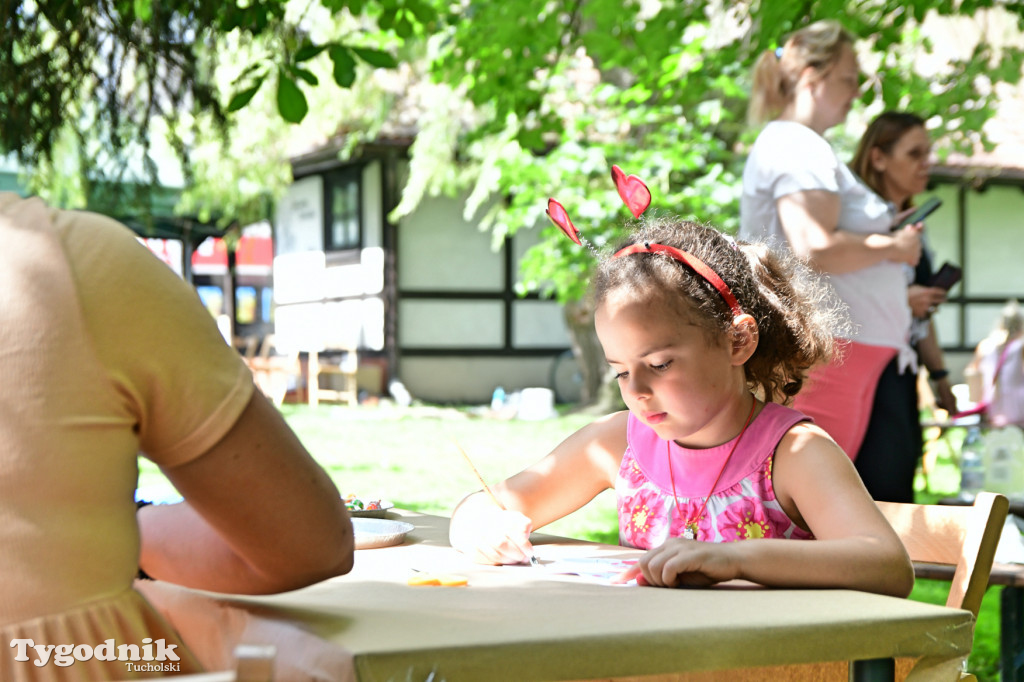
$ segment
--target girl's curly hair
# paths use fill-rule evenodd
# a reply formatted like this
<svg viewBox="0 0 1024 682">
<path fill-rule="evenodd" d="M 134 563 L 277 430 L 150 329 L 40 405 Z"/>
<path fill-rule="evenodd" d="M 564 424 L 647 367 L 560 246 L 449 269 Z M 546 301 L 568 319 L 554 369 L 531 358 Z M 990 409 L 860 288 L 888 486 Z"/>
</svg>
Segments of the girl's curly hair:
<svg viewBox="0 0 1024 682">
<path fill-rule="evenodd" d="M 802 387 L 810 368 L 829 360 L 836 351 L 835 337 L 847 334 L 849 325 L 846 309 L 823 277 L 816 274 L 787 252 L 773 250 L 764 244 L 733 241 L 711 226 L 684 220 L 663 218 L 646 221 L 620 248 L 636 243 L 658 243 L 684 250 L 702 260 L 728 284 L 743 311 L 755 319 L 759 331 L 757 348 L 744 367 L 749 388 L 767 401 L 788 403 Z M 734 330 L 732 312 L 717 290 L 700 275 L 667 255 L 657 254 L 636 254 L 624 257 L 602 259 L 592 283 L 597 306 L 613 292 L 628 294 L 642 301 L 660 295 L 671 305 L 671 292 L 677 293 L 677 311 L 706 331 L 709 344 L 727 343 Z"/>
</svg>

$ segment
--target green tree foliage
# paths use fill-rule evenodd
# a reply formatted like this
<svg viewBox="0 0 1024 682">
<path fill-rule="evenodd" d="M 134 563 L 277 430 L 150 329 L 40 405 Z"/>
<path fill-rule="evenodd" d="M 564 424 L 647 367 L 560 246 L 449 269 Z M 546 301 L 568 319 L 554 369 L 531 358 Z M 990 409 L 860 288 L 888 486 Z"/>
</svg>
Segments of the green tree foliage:
<svg viewBox="0 0 1024 682">
<path fill-rule="evenodd" d="M 420 36 L 436 24 L 437 12 L 423 0 L 226 0 L 3 0 L 0 4 L 4 19 L 0 50 L 0 151 L 12 153 L 36 174 L 36 186 L 61 184 L 60 196 L 68 201 L 97 196 L 96 187 L 144 185 L 156 180 L 156 165 L 150 155 L 153 145 L 167 141 L 182 160 L 186 184 L 193 184 L 189 151 L 212 130 L 227 140 L 229 115 L 249 105 L 260 91 L 272 91 L 278 116 L 291 123 L 303 122 L 309 111 L 307 92 L 321 83 L 309 65 L 322 53 L 331 64 L 327 77 L 343 89 L 353 86 L 360 66 L 394 67 L 395 55 L 382 47 Z M 317 39 L 325 14 L 328 21 L 345 17 L 350 32 Z M 217 83 L 225 63 L 236 73 L 230 85 Z M 61 180 L 71 171 L 81 178 L 77 184 Z M 237 64 L 238 52 L 247 55 L 246 63 Z M 230 133 L 243 136 L 246 131 L 234 128 Z"/>
<path fill-rule="evenodd" d="M 970 55 L 951 59 L 940 72 L 918 69 L 914 60 L 936 48 L 921 36 L 920 23 L 928 14 L 969 16 L 994 5 L 987 0 L 967 0 L 959 3 L 925 0 L 855 3 L 833 0 L 810 3 L 757 2 L 725 3 L 664 0 L 657 3 L 612 0 L 517 0 L 500 3 L 480 2 L 452 20 L 444 51 L 435 64 L 436 77 L 464 91 L 484 120 L 459 141 L 482 168 L 478 175 L 490 190 L 510 199 L 487 218 L 499 237 L 542 222 L 545 199 L 552 195 L 564 203 L 583 233 L 600 245 L 621 238 L 624 211 L 607 175 L 613 162 L 649 181 L 655 198 L 651 208 L 709 221 L 729 231 L 736 227 L 738 176 L 745 146 L 756 133 L 744 123 L 751 67 L 760 54 L 781 44 L 791 31 L 819 18 L 837 18 L 857 36 L 866 78 L 861 108 L 873 111 L 890 108 L 911 110 L 936 122 L 934 134 L 945 150 L 972 150 L 996 104 L 995 82 L 1018 82 L 1024 53 L 1019 46 L 996 49 L 982 39 Z M 562 300 L 579 300 L 582 289 L 561 272 L 587 268 L 594 260 L 575 247 L 540 245 L 536 251 L 551 265 L 529 264 L 534 287 L 548 286 Z M 1023 25 L 1024 7 L 1008 6 L 1005 20 Z M 553 227 L 546 232 L 560 240 Z"/>
<path fill-rule="evenodd" d="M 123 176 L 129 159 L 164 137 L 185 162 L 185 209 L 203 215 L 218 213 L 249 219 L 267 213 L 266 196 L 280 192 L 289 180 L 287 139 L 296 131 L 324 140 L 345 135 L 351 145 L 373 138 L 408 94 L 365 77 L 401 63 L 408 92 L 422 86 L 417 77 L 428 63 L 435 82 L 422 102 L 404 197 L 393 218 L 410 213 L 425 194 L 470 191 L 465 211 L 493 233 L 496 245 L 521 228 L 540 230 L 523 263 L 521 290 L 542 292 L 563 302 L 590 378 L 598 367 L 586 290 L 595 257 L 563 237 L 543 216 L 548 196 L 559 198 L 587 239 L 601 249 L 619 242 L 630 222 L 607 174 L 613 162 L 648 181 L 655 199 L 650 210 L 705 220 L 729 232 L 736 228 L 739 180 L 745 149 L 756 132 L 744 123 L 751 65 L 758 55 L 779 45 L 791 31 L 815 19 L 838 18 L 856 36 L 866 80 L 859 113 L 906 108 L 931 119 L 944 152 L 985 147 L 982 125 L 993 115 L 1000 83 L 1016 83 L 1021 76 L 1022 47 L 989 40 L 1009 25 L 1021 29 L 1024 5 L 986 0 L 823 0 L 794 3 L 764 0 L 470 0 L 450 4 L 425 0 L 0 0 L 4 18 L 0 56 L 0 150 L 14 152 L 37 173 L 37 183 L 64 197 L 93 196 Z M 966 26 L 953 45 L 931 45 L 924 27 L 935 17 L 988 18 Z M 983 28 L 975 45 L 969 35 L 972 25 Z M 972 50 L 961 55 L 947 50 L 969 43 Z M 150 161 L 141 167 L 152 179 L 156 166 Z"/>
<path fill-rule="evenodd" d="M 972 53 L 948 58 L 939 68 L 926 65 L 931 54 L 946 55 L 922 36 L 925 17 L 951 15 L 969 18 L 994 6 L 988 0 L 880 0 L 868 3 L 831 0 L 796 3 L 759 1 L 727 3 L 715 0 L 510 0 L 500 3 L 474 2 L 468 10 L 452 17 L 434 68 L 435 76 L 463 94 L 482 120 L 448 151 L 474 167 L 475 187 L 466 213 L 478 211 L 487 195 L 506 197 L 482 217 L 498 241 L 520 229 L 541 229 L 541 238 L 522 263 L 523 290 L 541 291 L 564 303 L 581 352 L 594 345 L 581 339 L 592 332 L 584 293 L 596 258 L 567 240 L 542 214 L 549 196 L 563 202 L 582 234 L 599 247 L 609 248 L 623 238 L 630 221 L 608 175 L 613 163 L 649 182 L 654 199 L 650 210 L 706 221 L 730 233 L 738 226 L 738 200 L 744 151 L 757 132 L 745 124 L 751 66 L 759 55 L 782 44 L 790 32 L 816 19 L 837 18 L 856 36 L 866 81 L 858 111 L 876 113 L 884 108 L 907 109 L 933 120 L 935 136 L 943 150 L 969 150 L 986 143 L 980 131 L 996 105 L 996 82 L 1017 82 L 1021 76 L 1022 48 L 991 45 L 984 31 Z M 991 21 L 993 30 L 1022 25 L 1022 6 L 1006 4 Z M 599 366 L 600 358 L 584 358 L 584 364 Z"/>
</svg>

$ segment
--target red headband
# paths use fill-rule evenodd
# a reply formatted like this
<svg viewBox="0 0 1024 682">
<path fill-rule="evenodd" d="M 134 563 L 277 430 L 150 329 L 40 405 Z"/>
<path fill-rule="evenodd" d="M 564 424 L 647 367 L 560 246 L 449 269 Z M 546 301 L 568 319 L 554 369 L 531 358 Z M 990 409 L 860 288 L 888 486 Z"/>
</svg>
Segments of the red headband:
<svg viewBox="0 0 1024 682">
<path fill-rule="evenodd" d="M 640 253 L 660 253 L 668 255 L 688 267 L 703 278 L 717 290 L 735 316 L 743 314 L 742 308 L 726 283 L 714 270 L 694 255 L 674 247 L 658 244 L 645 243 L 627 246 L 614 254 L 613 258 Z M 651 201 L 651 195 L 645 183 L 634 175 L 627 176 L 617 165 L 613 165 L 611 171 L 612 177 L 619 194 L 636 219 L 647 209 Z M 563 206 L 554 199 L 550 197 L 547 212 L 549 218 L 576 244 L 581 244 L 581 236 L 578 229 L 573 225 Z"/>
<path fill-rule="evenodd" d="M 667 245 L 646 243 L 642 244 L 636 243 L 623 248 L 611 257 L 616 258 L 633 254 L 652 253 L 662 253 L 668 255 L 691 269 L 702 277 L 716 289 L 731 310 L 734 316 L 742 315 L 743 311 L 731 290 L 721 277 L 703 261 L 688 252 Z"/>
</svg>

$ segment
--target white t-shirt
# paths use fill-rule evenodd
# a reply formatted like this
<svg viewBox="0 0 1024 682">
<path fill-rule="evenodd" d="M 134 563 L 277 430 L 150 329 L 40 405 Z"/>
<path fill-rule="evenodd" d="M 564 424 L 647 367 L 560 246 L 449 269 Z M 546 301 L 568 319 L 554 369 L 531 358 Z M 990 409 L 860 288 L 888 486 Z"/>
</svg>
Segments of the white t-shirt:
<svg viewBox="0 0 1024 682">
<path fill-rule="evenodd" d="M 740 238 L 789 245 L 778 217 L 776 202 L 780 197 L 807 190 L 823 190 L 839 194 L 842 203 L 837 228 L 853 233 L 888 233 L 893 217 L 889 205 L 860 181 L 846 165 L 840 161 L 827 141 L 808 127 L 792 121 L 773 121 L 766 125 L 753 146 L 745 166 L 740 209 Z M 853 272 L 827 275 L 837 294 L 848 306 L 856 330 L 853 339 L 861 343 L 900 349 L 901 369 L 916 368 L 915 356 L 909 345 L 911 313 L 907 299 L 907 284 L 903 263 L 885 261 Z"/>
</svg>

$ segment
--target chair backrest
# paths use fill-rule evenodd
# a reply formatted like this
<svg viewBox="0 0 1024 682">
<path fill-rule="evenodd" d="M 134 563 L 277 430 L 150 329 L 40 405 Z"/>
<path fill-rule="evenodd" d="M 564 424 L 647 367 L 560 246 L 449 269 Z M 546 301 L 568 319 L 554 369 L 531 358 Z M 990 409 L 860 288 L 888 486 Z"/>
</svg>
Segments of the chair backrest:
<svg viewBox="0 0 1024 682">
<path fill-rule="evenodd" d="M 988 582 L 997 545 L 1008 511 L 1008 501 L 1005 496 L 982 491 L 971 506 L 910 504 L 882 502 L 876 503 L 902 541 L 912 561 L 956 566 L 946 606 L 968 610 L 977 616 Z"/>
</svg>

